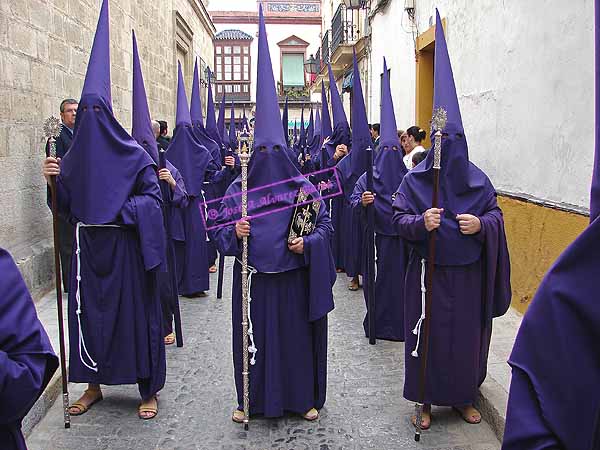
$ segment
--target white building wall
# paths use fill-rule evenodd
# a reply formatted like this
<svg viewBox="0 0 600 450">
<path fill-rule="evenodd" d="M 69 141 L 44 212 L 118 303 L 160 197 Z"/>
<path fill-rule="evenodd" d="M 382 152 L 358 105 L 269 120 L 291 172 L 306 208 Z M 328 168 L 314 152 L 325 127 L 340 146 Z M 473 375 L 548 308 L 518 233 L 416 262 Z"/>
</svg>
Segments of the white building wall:
<svg viewBox="0 0 600 450">
<path fill-rule="evenodd" d="M 447 40 L 465 129 L 469 142 L 470 158 L 489 175 L 496 188 L 515 193 L 525 193 L 545 200 L 587 207 L 594 149 L 593 131 L 594 127 L 594 6 L 591 0 L 570 1 L 567 9 L 563 0 L 478 0 L 416 0 L 416 13 L 419 31 L 426 31 L 437 6 L 442 17 L 447 17 Z M 392 87 L 399 127 L 414 118 L 415 65 L 412 37 L 404 34 L 400 25 L 407 21 L 403 2 L 393 0 L 383 16 L 376 17 L 373 22 L 374 90 L 379 81 L 381 55 L 386 53 L 392 72 Z M 378 102 L 378 89 L 371 101 Z"/>
</svg>

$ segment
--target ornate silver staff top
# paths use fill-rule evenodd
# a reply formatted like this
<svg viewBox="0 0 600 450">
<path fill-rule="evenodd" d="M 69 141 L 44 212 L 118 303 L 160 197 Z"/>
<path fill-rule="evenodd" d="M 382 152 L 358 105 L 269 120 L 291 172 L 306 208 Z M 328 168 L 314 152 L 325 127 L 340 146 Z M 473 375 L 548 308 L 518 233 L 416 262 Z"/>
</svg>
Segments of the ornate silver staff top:
<svg viewBox="0 0 600 450">
<path fill-rule="evenodd" d="M 62 124 L 60 120 L 53 115 L 44 121 L 43 128 L 44 137 L 50 140 L 50 153 L 49 151 L 51 157 L 56 157 L 56 150 L 55 139 L 59 137 L 62 128 Z"/>
<path fill-rule="evenodd" d="M 434 149 L 434 160 L 433 169 L 441 169 L 441 143 L 442 131 L 445 127 L 447 122 L 447 112 L 443 107 L 439 107 L 434 110 L 431 121 L 431 127 L 436 130 L 435 136 Z"/>
</svg>

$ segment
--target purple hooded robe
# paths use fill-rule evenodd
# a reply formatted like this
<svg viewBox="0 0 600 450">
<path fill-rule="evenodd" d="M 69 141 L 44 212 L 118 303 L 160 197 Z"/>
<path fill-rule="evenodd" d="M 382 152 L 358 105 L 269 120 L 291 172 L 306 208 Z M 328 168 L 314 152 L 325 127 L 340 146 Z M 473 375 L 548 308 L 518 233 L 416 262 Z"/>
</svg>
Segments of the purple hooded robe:
<svg viewBox="0 0 600 450">
<path fill-rule="evenodd" d="M 67 153 L 61 163 L 61 173 L 57 178 L 58 207 L 77 224 L 75 238 L 68 312 L 70 350 L 69 381 L 109 385 L 137 383 L 143 399 L 149 399 L 164 386 L 166 366 L 162 327 L 162 312 L 157 286 L 157 273 L 165 268 L 165 234 L 161 204 L 161 195 L 154 162 L 145 150 L 122 128 L 113 115 L 110 92 L 109 19 L 108 4 L 105 0 L 102 5 L 76 121 L 72 151 Z"/>
<path fill-rule="evenodd" d="M 376 310 L 376 338 L 397 341 L 404 341 L 404 280 L 408 258 L 408 247 L 392 224 L 392 198 L 407 171 L 402 158 L 403 152 L 398 139 L 388 72 L 386 63 L 384 58 L 382 90 L 380 151 L 374 167 L 373 180 L 373 191 L 376 195 L 374 204 L 375 214 L 376 276 L 374 290 Z M 362 204 L 362 195 L 367 189 L 366 174 L 362 174 L 357 183 L 351 199 L 353 208 L 360 212 L 362 224 L 366 228 L 366 211 Z M 368 308 L 367 296 L 369 279 L 365 276 L 364 283 L 365 300 Z M 368 311 L 363 322 L 366 336 L 369 337 L 368 328 Z M 367 255 L 366 249 L 363 249 L 363 256 Z M 363 242 L 368 242 L 364 237 Z"/>
<path fill-rule="evenodd" d="M 163 204 L 164 221 L 169 221 L 170 236 L 166 236 L 166 251 L 169 256 L 168 261 L 167 271 L 157 273 L 158 282 L 163 316 L 163 335 L 169 335 L 173 330 L 172 326 L 173 320 L 173 299 L 178 293 L 173 291 L 172 286 L 178 283 L 172 279 L 177 280 L 177 273 L 175 265 L 175 251 L 172 236 L 184 236 L 182 215 L 174 208 L 186 208 L 189 202 L 183 178 L 179 171 L 167 160 L 166 167 L 171 173 L 176 182 L 176 186 L 172 188 L 161 181 L 161 197 Z M 159 163 L 158 145 L 154 137 L 141 67 L 135 34 L 133 31 L 132 35 L 133 43 L 133 79 L 132 102 L 132 136 L 146 151 L 152 158 L 155 164 Z"/>
<path fill-rule="evenodd" d="M 470 161 L 448 54 L 442 27 L 438 26 L 436 30 L 434 109 L 442 107 L 447 111 L 448 121 L 443 131 L 439 197 L 440 208 L 444 208 L 441 226 L 437 230 L 435 272 L 433 283 L 433 297 L 425 395 L 424 403 L 448 406 L 458 406 L 472 404 L 476 398 L 478 388 L 485 378 L 493 318 L 504 314 L 510 305 L 510 265 L 502 215 L 496 201 L 496 193 L 488 177 Z M 431 207 L 434 151 L 430 151 L 425 161 L 407 174 L 402 181 L 393 205 L 394 213 L 393 221 L 399 234 L 410 244 L 410 253 L 405 282 L 405 330 L 406 340 L 404 397 L 412 401 L 418 400 L 422 335 L 420 325 L 422 294 L 422 274 L 425 269 L 429 235 L 424 224 L 423 213 Z M 456 215 L 464 213 L 476 215 L 481 223 L 481 231 L 474 235 L 465 235 L 460 232 Z M 441 23 L 438 13 L 437 24 Z"/>
<path fill-rule="evenodd" d="M 303 414 L 313 407 L 320 408 L 325 403 L 327 363 L 327 315 L 333 308 L 332 288 L 335 276 L 329 241 L 332 230 L 325 208 L 321 207 L 315 230 L 304 238 L 304 254 L 295 254 L 288 249 L 287 240 L 294 196 L 300 186 L 309 189 L 313 186 L 297 171 L 287 156 L 278 106 L 261 6 L 259 14 L 259 46 L 257 86 L 261 93 L 256 110 L 255 149 L 249 161 L 248 174 L 248 188 L 257 190 L 248 192 L 249 213 L 251 226 L 248 248 L 249 264 L 256 272 L 251 275 L 250 288 L 253 341 L 256 348 L 255 363 L 250 366 L 250 413 L 274 417 L 281 416 L 287 411 Z M 240 258 L 242 241 L 237 238 L 234 225 L 227 223 L 240 218 L 241 182 L 239 176 L 229 188 L 221 207 L 218 223 L 222 226 L 215 231 L 220 252 Z M 238 407 L 242 408 L 242 386 L 241 267 L 237 261 L 234 267 L 233 294 L 233 351 Z"/>
<path fill-rule="evenodd" d="M 600 450 L 600 392 L 598 388 L 600 377 L 600 306 L 596 282 L 600 277 L 600 253 L 597 248 L 600 238 L 600 107 L 600 0 L 595 0 L 595 42 L 596 54 L 595 107 L 596 114 L 595 137 L 595 157 L 590 200 L 590 224 L 556 261 L 543 279 L 522 321 L 509 361 L 512 373 L 503 445 L 502 450 L 535 450 L 550 449 L 573 450 Z"/>
<path fill-rule="evenodd" d="M 59 363 L 51 345 L 47 334 L 37 317 L 35 306 L 17 266 L 8 252 L 0 248 L 0 321 L 0 442 L 2 450 L 26 450 L 25 440 L 21 432 L 21 422 L 44 390 L 57 368 Z"/>
</svg>

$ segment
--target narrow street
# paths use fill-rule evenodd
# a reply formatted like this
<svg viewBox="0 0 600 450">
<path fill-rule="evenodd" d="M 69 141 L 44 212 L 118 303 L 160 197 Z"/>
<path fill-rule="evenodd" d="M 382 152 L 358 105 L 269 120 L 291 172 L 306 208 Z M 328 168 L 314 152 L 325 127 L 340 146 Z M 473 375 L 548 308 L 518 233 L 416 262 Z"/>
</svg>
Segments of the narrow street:
<svg viewBox="0 0 600 450">
<path fill-rule="evenodd" d="M 138 393 L 136 386 L 103 387 L 104 399 L 83 416 L 73 417 L 70 431 L 63 428 L 60 398 L 33 431 L 27 442 L 30 450 L 175 449 L 229 450 L 296 449 L 378 449 L 498 450 L 501 446 L 488 424 L 468 425 L 450 408 L 434 408 L 432 428 L 424 433 L 420 445 L 414 442 L 410 418 L 414 406 L 402 398 L 404 344 L 381 341 L 375 346 L 369 346 L 362 329 L 362 321 L 365 309 L 362 291 L 349 292 L 345 274 L 339 274 L 335 289 L 336 308 L 329 318 L 329 364 L 327 401 L 318 422 L 310 423 L 297 416 L 288 416 L 282 419 L 253 418 L 248 433 L 229 419 L 235 403 L 231 349 L 230 316 L 231 258 L 227 262 L 224 295 L 222 301 L 215 298 L 217 274 L 211 275 L 211 291 L 209 297 L 197 299 L 180 298 L 186 344 L 183 348 L 167 347 L 167 384 L 160 394 L 158 415 L 155 420 L 143 421 L 137 418 Z M 70 385 L 71 401 L 75 401 L 84 390 L 84 385 Z"/>
</svg>

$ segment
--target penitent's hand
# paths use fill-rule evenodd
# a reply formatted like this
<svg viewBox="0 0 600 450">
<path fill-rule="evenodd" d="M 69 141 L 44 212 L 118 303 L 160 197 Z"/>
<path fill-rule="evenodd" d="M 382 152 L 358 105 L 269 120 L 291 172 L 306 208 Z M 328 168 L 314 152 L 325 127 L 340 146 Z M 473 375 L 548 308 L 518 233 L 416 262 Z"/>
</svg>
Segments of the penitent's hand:
<svg viewBox="0 0 600 450">
<path fill-rule="evenodd" d="M 304 242 L 302 237 L 299 237 L 294 239 L 290 242 L 288 242 L 288 246 L 289 250 L 295 253 L 299 254 L 303 254 L 304 252 Z"/>
<path fill-rule="evenodd" d="M 237 221 L 235 226 L 236 232 L 237 237 L 239 238 L 248 237 L 250 234 L 250 225 L 249 221 L 243 219 L 239 221 Z"/>
<path fill-rule="evenodd" d="M 160 180 L 165 181 L 169 184 L 172 189 L 175 189 L 176 185 L 176 182 L 171 173 L 168 169 L 164 168 L 158 172 L 159 178 Z"/>
<path fill-rule="evenodd" d="M 470 235 L 478 233 L 481 229 L 481 223 L 479 218 L 473 215 L 469 214 L 459 214 L 455 217 L 459 223 L 461 233 L 466 235 Z"/>
<path fill-rule="evenodd" d="M 233 168 L 235 164 L 235 160 L 233 156 L 227 156 L 224 158 L 224 162 L 227 167 Z"/>
<path fill-rule="evenodd" d="M 48 182 L 51 176 L 56 176 L 60 174 L 60 158 L 47 157 L 43 163 L 43 174 Z"/>
<path fill-rule="evenodd" d="M 423 214 L 424 218 L 425 226 L 429 232 L 440 227 L 441 221 L 441 216 L 444 210 L 436 208 L 431 208 Z"/>
<path fill-rule="evenodd" d="M 375 198 L 375 194 L 374 194 L 369 191 L 364 191 L 361 198 L 362 206 L 366 207 L 370 204 L 374 203 Z"/>
</svg>

